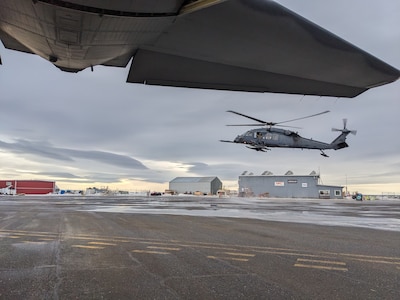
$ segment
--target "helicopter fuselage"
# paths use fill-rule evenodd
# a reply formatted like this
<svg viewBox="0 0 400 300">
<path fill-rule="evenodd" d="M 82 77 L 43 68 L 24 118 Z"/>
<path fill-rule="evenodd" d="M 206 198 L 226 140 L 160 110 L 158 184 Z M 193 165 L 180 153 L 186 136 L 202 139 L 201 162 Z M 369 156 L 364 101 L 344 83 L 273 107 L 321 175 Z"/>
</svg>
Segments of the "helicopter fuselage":
<svg viewBox="0 0 400 300">
<path fill-rule="evenodd" d="M 324 149 L 333 149 L 332 144 L 327 143 L 318 141 L 311 139 L 301 137 L 298 133 L 288 130 L 277 128 L 271 127 L 273 128 L 259 128 L 250 130 L 243 134 L 238 136 L 234 139 L 234 143 L 246 144 L 253 147 L 258 148 L 267 148 L 271 147 L 290 148 L 315 149 L 323 150 Z"/>
<path fill-rule="evenodd" d="M 237 112 L 229 110 L 228 112 L 253 120 L 265 126 L 265 127 L 250 130 L 241 135 L 238 135 L 233 141 L 227 140 L 220 140 L 221 142 L 245 144 L 247 148 L 258 151 L 265 152 L 273 147 L 284 148 L 316 149 L 320 150 L 322 156 L 328 157 L 323 150 L 332 149 L 336 150 L 348 147 L 346 142 L 346 138 L 349 133 L 356 134 L 356 130 L 350 130 L 346 128 L 347 119 L 343 119 L 343 129 L 332 128 L 332 130 L 342 132 L 331 143 L 327 143 L 307 138 L 303 138 L 296 132 L 290 130 L 273 127 L 276 126 L 287 127 L 291 127 L 280 124 L 317 116 L 323 114 L 330 112 L 326 111 L 300 118 L 293 119 L 281 122 L 268 122 Z M 242 124 L 240 125 L 227 125 L 230 126 L 256 126 L 253 124 Z"/>
</svg>

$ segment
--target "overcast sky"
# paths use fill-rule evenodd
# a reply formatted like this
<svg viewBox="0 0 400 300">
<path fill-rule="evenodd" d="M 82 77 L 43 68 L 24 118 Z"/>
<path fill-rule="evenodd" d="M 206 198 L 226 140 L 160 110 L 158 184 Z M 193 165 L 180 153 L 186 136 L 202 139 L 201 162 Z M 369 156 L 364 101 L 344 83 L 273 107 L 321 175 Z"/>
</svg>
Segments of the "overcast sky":
<svg viewBox="0 0 400 300">
<path fill-rule="evenodd" d="M 0 49 L 3 64 L 0 68 L 0 160 L 0 179 L 32 179 L 55 180 L 60 188 L 68 189 L 105 186 L 135 191 L 148 189 L 162 191 L 168 187 L 168 182 L 178 176 L 218 176 L 227 188 L 236 188 L 238 177 L 245 170 L 260 175 L 265 169 L 279 176 L 290 169 L 296 174 L 306 175 L 313 171 L 319 171 L 324 185 L 347 185 L 351 191 L 360 191 L 365 193 L 400 192 L 400 81 L 370 90 L 353 99 L 322 97 L 218 91 L 149 86 L 125 83 L 129 68 L 96 67 L 93 73 L 89 69 L 76 74 L 64 73 L 38 56 L 6 50 L 1 44 Z M 283 5 L 395 67 L 400 69 L 400 0 L 346 0 L 328 1 L 302 0 L 279 0 Z M 348 128 L 357 130 L 357 136 L 349 135 L 347 149 L 326 151 L 330 158 L 323 158 L 316 150 L 274 149 L 266 153 L 252 151 L 241 145 L 219 143 L 220 139 L 232 139 L 247 129 L 242 127 L 225 127 L 226 124 L 239 123 L 249 121 L 229 113 L 225 110 L 235 110 L 264 120 L 277 122 L 329 110 L 329 114 L 297 122 L 292 125 L 301 127 L 300 135 L 329 143 L 338 135 L 330 129 L 342 126 L 342 118 L 348 118 Z"/>
</svg>

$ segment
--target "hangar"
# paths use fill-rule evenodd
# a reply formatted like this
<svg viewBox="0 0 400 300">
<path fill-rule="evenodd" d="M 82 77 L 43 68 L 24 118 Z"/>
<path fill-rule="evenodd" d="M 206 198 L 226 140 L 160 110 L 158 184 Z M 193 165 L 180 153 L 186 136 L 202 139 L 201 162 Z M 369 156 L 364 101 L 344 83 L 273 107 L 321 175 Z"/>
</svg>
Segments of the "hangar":
<svg viewBox="0 0 400 300">
<path fill-rule="evenodd" d="M 260 175 L 254 175 L 245 171 L 239 177 L 239 196 L 245 197 L 248 196 L 258 196 L 284 198 L 312 198 L 335 199 L 343 199 L 343 186 L 333 186 L 320 184 L 320 175 L 314 171 L 307 175 L 295 175 L 292 171 L 288 171 L 285 175 L 274 175 L 273 173 L 266 171 Z"/>
<path fill-rule="evenodd" d="M 222 187 L 222 182 L 216 177 L 177 177 L 169 182 L 169 190 L 179 193 L 193 194 L 197 192 L 200 192 L 204 194 L 210 194 L 215 195 Z"/>
<path fill-rule="evenodd" d="M 14 195 L 25 194 L 33 195 L 36 194 L 47 194 L 56 192 L 57 187 L 54 181 L 30 180 L 0 180 L 0 194 Z"/>
</svg>

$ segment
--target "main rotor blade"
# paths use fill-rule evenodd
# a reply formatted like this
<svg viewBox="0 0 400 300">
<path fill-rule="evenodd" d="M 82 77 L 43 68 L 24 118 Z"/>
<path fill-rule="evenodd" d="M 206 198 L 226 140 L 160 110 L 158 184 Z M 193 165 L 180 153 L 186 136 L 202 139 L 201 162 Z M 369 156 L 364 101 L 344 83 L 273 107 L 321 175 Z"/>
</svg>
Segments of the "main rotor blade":
<svg viewBox="0 0 400 300">
<path fill-rule="evenodd" d="M 299 118 L 289 120 L 276 123 L 274 124 L 279 124 L 295 121 L 304 119 L 309 118 L 323 114 L 330 112 L 329 110 L 315 114 Z"/>
<path fill-rule="evenodd" d="M 269 122 L 266 122 L 262 120 L 246 115 L 241 113 L 230 110 L 226 111 L 232 113 L 233 113 L 243 117 L 245 117 L 258 122 L 262 124 L 265 124 L 270 125 Z M 273 125 L 275 125 L 274 123 Z"/>
<path fill-rule="evenodd" d="M 225 126 L 244 126 L 259 127 L 261 125 L 265 125 L 274 126 L 269 123 L 265 123 L 261 124 L 229 124 Z M 288 128 L 303 129 L 300 127 L 284 125 L 275 125 L 276 128 L 277 127 L 283 127 Z M 274 122 L 273 124 L 275 124 Z"/>
<path fill-rule="evenodd" d="M 330 112 L 329 110 L 315 114 L 299 118 L 297 118 L 280 122 L 268 122 L 249 116 L 235 111 L 229 110 L 227 112 L 233 113 L 243 117 L 245 117 L 258 122 L 263 125 L 274 126 L 278 124 L 280 124 L 294 121 L 304 119 L 309 118 L 323 114 Z M 260 126 L 257 124 L 258 125 L 249 124 L 245 124 L 243 125 L 227 125 L 230 126 Z M 295 128 L 299 128 L 297 127 L 292 127 Z"/>
<path fill-rule="evenodd" d="M 261 123 L 263 124 L 229 124 L 225 126 L 246 126 L 259 127 L 265 123 Z"/>
</svg>

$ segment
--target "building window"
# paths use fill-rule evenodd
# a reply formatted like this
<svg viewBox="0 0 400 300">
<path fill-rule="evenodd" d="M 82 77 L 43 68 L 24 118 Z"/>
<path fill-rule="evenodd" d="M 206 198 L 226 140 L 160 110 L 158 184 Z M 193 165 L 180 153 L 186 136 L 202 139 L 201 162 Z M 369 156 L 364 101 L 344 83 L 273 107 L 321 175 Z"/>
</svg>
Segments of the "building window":
<svg viewBox="0 0 400 300">
<path fill-rule="evenodd" d="M 335 190 L 335 196 L 339 197 L 342 196 L 342 191 L 340 190 Z"/>
<path fill-rule="evenodd" d="M 330 190 L 319 190 L 319 198 L 325 199 L 329 199 L 330 197 Z"/>
</svg>

